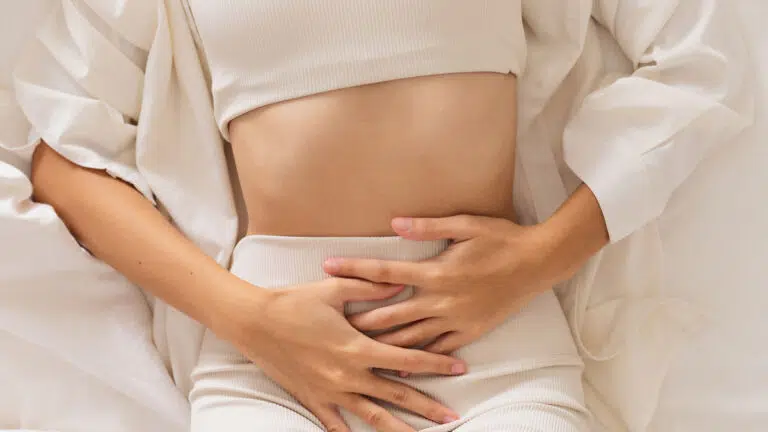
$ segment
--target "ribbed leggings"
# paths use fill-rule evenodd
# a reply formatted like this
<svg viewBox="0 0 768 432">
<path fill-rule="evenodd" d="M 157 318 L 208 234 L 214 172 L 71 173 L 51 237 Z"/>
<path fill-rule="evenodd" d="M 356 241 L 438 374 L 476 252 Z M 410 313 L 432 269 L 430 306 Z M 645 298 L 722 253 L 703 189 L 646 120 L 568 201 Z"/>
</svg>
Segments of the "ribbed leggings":
<svg viewBox="0 0 768 432">
<path fill-rule="evenodd" d="M 446 425 L 439 425 L 399 409 L 390 408 L 393 413 L 421 432 L 579 432 L 587 430 L 588 414 L 585 407 L 581 382 L 583 365 L 578 355 L 561 308 L 552 292 L 540 296 L 522 311 L 476 342 L 455 353 L 469 364 L 469 374 L 456 377 L 429 377 L 395 378 L 433 397 L 460 414 L 462 420 Z M 320 432 L 324 430 L 316 418 L 243 356 L 230 344 L 218 338 L 210 331 L 205 334 L 199 362 L 193 373 L 192 408 L 192 432 Z M 279 287 L 314 281 L 327 277 L 322 270 L 322 262 L 329 257 L 358 257 L 415 261 L 435 256 L 447 247 L 447 242 L 414 242 L 395 237 L 365 238 L 309 238 L 262 236 L 248 236 L 237 245 L 231 271 L 246 281 L 262 287 Z M 354 432 L 366 432 L 374 430 L 351 413 L 341 411 Z M 367 302 L 348 305 L 348 313 L 381 307 L 386 302 Z M 409 291 L 387 302 L 400 301 L 413 293 Z"/>
</svg>

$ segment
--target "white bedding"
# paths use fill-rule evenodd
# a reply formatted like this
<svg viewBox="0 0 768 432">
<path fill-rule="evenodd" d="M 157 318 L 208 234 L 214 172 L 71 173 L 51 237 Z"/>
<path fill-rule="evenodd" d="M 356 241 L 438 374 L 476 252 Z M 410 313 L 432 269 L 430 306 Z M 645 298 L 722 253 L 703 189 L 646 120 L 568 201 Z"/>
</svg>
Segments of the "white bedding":
<svg viewBox="0 0 768 432">
<path fill-rule="evenodd" d="M 187 402 L 173 384 L 151 340 L 151 316 L 147 301 L 141 293 L 111 269 L 93 259 L 79 247 L 50 207 L 29 202 L 30 186 L 23 163 L 0 148 L 0 430 L 38 430 L 65 432 L 101 431 L 106 432 L 179 432 L 187 430 Z M 26 142 L 27 126 L 11 102 L 7 87 L 13 58 L 34 30 L 34 24 L 45 12 L 50 0 L 1 0 L 0 5 L 0 113 L 0 145 L 15 145 Z"/>
<path fill-rule="evenodd" d="M 65 432 L 178 431 L 186 430 L 186 400 L 175 388 L 152 344 L 150 311 L 143 296 L 111 269 L 98 263 L 79 248 L 50 208 L 29 203 L 30 187 L 21 162 L 0 151 L 0 430 L 41 430 Z M 707 326 L 677 361 L 666 382 L 651 431 L 762 431 L 768 423 L 768 347 L 764 343 L 763 329 L 768 329 L 768 265 L 768 205 L 764 201 L 768 187 L 768 114 L 768 84 L 762 82 L 758 126 L 745 133 L 740 140 L 703 164 L 673 199 L 661 222 L 666 260 L 664 281 L 682 297 L 693 300 L 707 313 Z M 8 101 L 11 95 L 1 93 L 8 76 L 8 63 L 47 0 L 26 1 L 0 0 L 0 30 L 15 29 L 11 38 L 0 39 L 0 143 L 15 144 L 25 139 L 25 127 Z M 760 35 L 762 17 L 768 16 L 768 4 L 760 0 L 743 0 L 750 3 L 744 18 L 750 26 L 754 55 L 761 60 L 762 76 L 768 76 L 768 45 Z"/>
<path fill-rule="evenodd" d="M 706 432 L 736 431 L 743 432 L 764 431 L 768 428 L 768 346 L 765 342 L 768 329 L 768 203 L 768 67 L 768 39 L 765 35 L 765 19 L 768 15 L 768 2 L 761 0 L 747 0 L 742 12 L 750 37 L 748 42 L 758 63 L 758 85 L 756 92 L 760 95 L 755 126 L 742 135 L 740 139 L 704 163 L 680 191 L 667 209 L 661 225 L 665 256 L 665 283 L 682 297 L 692 299 L 707 312 L 707 327 L 678 359 L 667 378 L 651 432 L 689 431 Z"/>
</svg>

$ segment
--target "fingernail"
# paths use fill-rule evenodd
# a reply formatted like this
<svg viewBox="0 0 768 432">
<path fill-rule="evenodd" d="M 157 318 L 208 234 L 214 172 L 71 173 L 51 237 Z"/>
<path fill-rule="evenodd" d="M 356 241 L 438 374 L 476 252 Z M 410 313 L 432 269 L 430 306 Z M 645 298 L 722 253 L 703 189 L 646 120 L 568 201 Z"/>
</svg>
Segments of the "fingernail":
<svg viewBox="0 0 768 432">
<path fill-rule="evenodd" d="M 325 269 L 328 271 L 334 272 L 339 270 L 341 261 L 340 259 L 332 258 L 331 259 L 327 259 L 324 264 L 325 265 Z"/>
<path fill-rule="evenodd" d="M 461 363 L 456 363 L 458 364 L 454 364 L 451 368 L 451 373 L 455 375 L 460 375 L 466 373 L 466 367 L 465 365 Z"/>
<path fill-rule="evenodd" d="M 460 420 L 459 416 L 455 415 L 449 415 L 445 417 L 444 416 L 443 423 L 445 424 Z"/>
<path fill-rule="evenodd" d="M 394 228 L 399 231 L 410 231 L 412 227 L 412 220 L 409 218 L 395 218 L 392 223 L 393 228 Z"/>
</svg>

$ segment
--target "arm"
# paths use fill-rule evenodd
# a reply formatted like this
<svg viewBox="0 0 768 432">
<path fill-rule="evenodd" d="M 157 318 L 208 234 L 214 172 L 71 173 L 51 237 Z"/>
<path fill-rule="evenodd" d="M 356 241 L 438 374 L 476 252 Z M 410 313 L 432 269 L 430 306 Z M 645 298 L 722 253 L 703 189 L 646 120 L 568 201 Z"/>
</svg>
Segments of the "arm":
<svg viewBox="0 0 768 432">
<path fill-rule="evenodd" d="M 122 10 L 111 10 L 106 2 L 63 0 L 26 49 L 14 73 L 16 92 L 20 105 L 35 131 L 42 139 L 34 154 L 31 175 L 35 199 L 53 206 L 78 241 L 99 258 L 148 291 L 206 325 L 219 327 L 213 319 L 222 301 L 234 294 L 226 292 L 239 286 L 236 279 L 197 248 L 167 221 L 154 206 L 154 196 L 148 182 L 136 167 L 136 141 L 144 80 L 144 70 L 157 21 L 155 1 L 135 1 Z M 129 24 L 139 17 L 146 28 Z M 220 285 L 216 294 L 210 287 Z"/>
<path fill-rule="evenodd" d="M 107 175 L 104 171 L 82 168 L 65 159 L 45 144 L 41 144 L 36 151 L 33 159 L 31 176 L 35 200 L 52 205 L 78 241 L 95 256 L 110 265 L 133 282 L 207 326 L 218 329 L 222 326 L 215 319 L 228 306 L 221 303 L 238 297 L 237 290 L 246 285 L 216 263 L 179 232 L 150 202 L 127 183 Z M 266 290 L 249 287 L 259 298 L 266 297 Z"/>
<path fill-rule="evenodd" d="M 607 226 L 599 203 L 595 195 L 586 185 L 581 185 L 567 200 L 553 216 L 544 223 L 531 229 L 538 232 L 541 258 L 537 261 L 541 263 L 540 273 L 546 276 L 546 281 L 553 285 L 571 277 L 594 255 L 610 242 Z"/>
<path fill-rule="evenodd" d="M 635 67 L 635 73 L 589 95 L 564 132 L 564 159 L 583 183 L 547 221 L 527 228 L 506 220 L 471 217 L 410 220 L 404 227 L 401 220 L 392 226 L 399 235 L 415 240 L 450 239 L 458 241 L 438 259 L 416 264 L 359 260 L 335 260 L 325 269 L 331 274 L 382 282 L 415 284 L 421 289 L 411 300 L 351 318 L 357 329 L 380 330 L 437 317 L 444 324 L 425 331 L 412 325 L 378 338 L 394 345 L 412 346 L 444 335 L 430 350 L 448 353 L 480 337 L 510 315 L 519 311 L 535 294 L 571 277 L 588 259 L 610 242 L 617 242 L 659 216 L 674 191 L 693 171 L 699 162 L 751 122 L 752 101 L 749 95 L 749 64 L 731 2 L 715 0 L 681 0 L 677 2 L 646 2 L 638 0 L 597 0 L 594 11 L 595 18 L 611 32 Z M 545 9 L 538 17 L 546 20 L 549 4 L 531 1 Z"/>
</svg>

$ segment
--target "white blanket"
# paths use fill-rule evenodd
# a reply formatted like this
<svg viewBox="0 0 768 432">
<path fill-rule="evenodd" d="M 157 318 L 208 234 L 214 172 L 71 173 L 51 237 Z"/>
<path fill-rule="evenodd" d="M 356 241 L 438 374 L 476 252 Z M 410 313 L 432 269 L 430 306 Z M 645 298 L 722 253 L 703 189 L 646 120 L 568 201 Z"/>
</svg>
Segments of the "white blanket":
<svg viewBox="0 0 768 432">
<path fill-rule="evenodd" d="M 50 208 L 31 203 L 25 162 L 0 150 L 0 354 L 0 429 L 32 429 L 64 432 L 99 431 L 180 431 L 186 429 L 186 401 L 173 385 L 165 365 L 152 344 L 150 313 L 145 297 L 112 270 L 96 262 L 77 245 Z M 650 430 L 664 432 L 678 430 L 715 431 L 727 430 L 758 431 L 766 422 L 764 407 L 768 404 L 762 385 L 768 377 L 768 349 L 764 348 L 759 331 L 744 331 L 768 326 L 764 313 L 768 299 L 762 288 L 768 285 L 768 271 L 760 258 L 768 255 L 767 245 L 751 240 L 768 238 L 768 207 L 759 200 L 767 185 L 765 128 L 745 134 L 741 142 L 709 159 L 674 197 L 660 224 L 666 260 L 665 285 L 674 287 L 682 298 L 696 299 L 712 322 L 677 362 L 666 383 Z M 0 140 L 13 147 L 26 140 L 26 127 L 6 94 L 0 94 Z M 28 2 L 14 2 L 12 14 L 0 10 L 1 29 L 13 24 L 30 30 L 30 16 L 43 10 Z M 765 5 L 756 0 L 746 16 L 766 17 Z M 764 39 L 756 31 L 753 38 L 755 54 L 762 50 L 768 63 Z M 1 52 L 10 56 L 16 47 Z M 19 43 L 16 37 L 2 43 Z M 633 389 L 620 389 L 631 396 Z"/>
<path fill-rule="evenodd" d="M 8 163 L 0 164 L 0 317 L 0 428 L 34 428 L 55 431 L 183 431 L 187 420 L 185 399 L 173 384 L 151 338 L 151 317 L 147 301 L 139 291 L 112 270 L 92 258 L 79 247 L 50 207 L 30 203 L 30 183 L 23 173 Z"/>
<path fill-rule="evenodd" d="M 661 224 L 665 258 L 665 283 L 680 296 L 695 300 L 706 314 L 706 327 L 674 363 L 666 380 L 650 432 L 686 431 L 711 432 L 731 431 L 748 432 L 765 431 L 768 424 L 768 346 L 765 342 L 768 317 L 768 192 L 768 40 L 765 35 L 765 19 L 768 15 L 768 2 L 761 0 L 746 0 L 743 16 L 749 35 L 748 43 L 757 62 L 759 80 L 755 92 L 759 95 L 756 126 L 747 131 L 726 151 L 720 152 L 704 163 L 670 203 Z"/>
<path fill-rule="evenodd" d="M 179 432 L 187 430 L 187 402 L 174 385 L 152 341 L 150 309 L 144 296 L 113 270 L 95 260 L 79 247 L 51 208 L 29 202 L 31 189 L 24 161 L 0 149 L 0 430 L 39 430 L 65 432 L 99 431 L 110 432 Z M 15 106 L 7 87 L 12 61 L 45 13 L 50 0 L 0 3 L 0 27 L 3 31 L 0 48 L 0 145 L 16 146 L 27 141 L 28 127 Z"/>
</svg>

